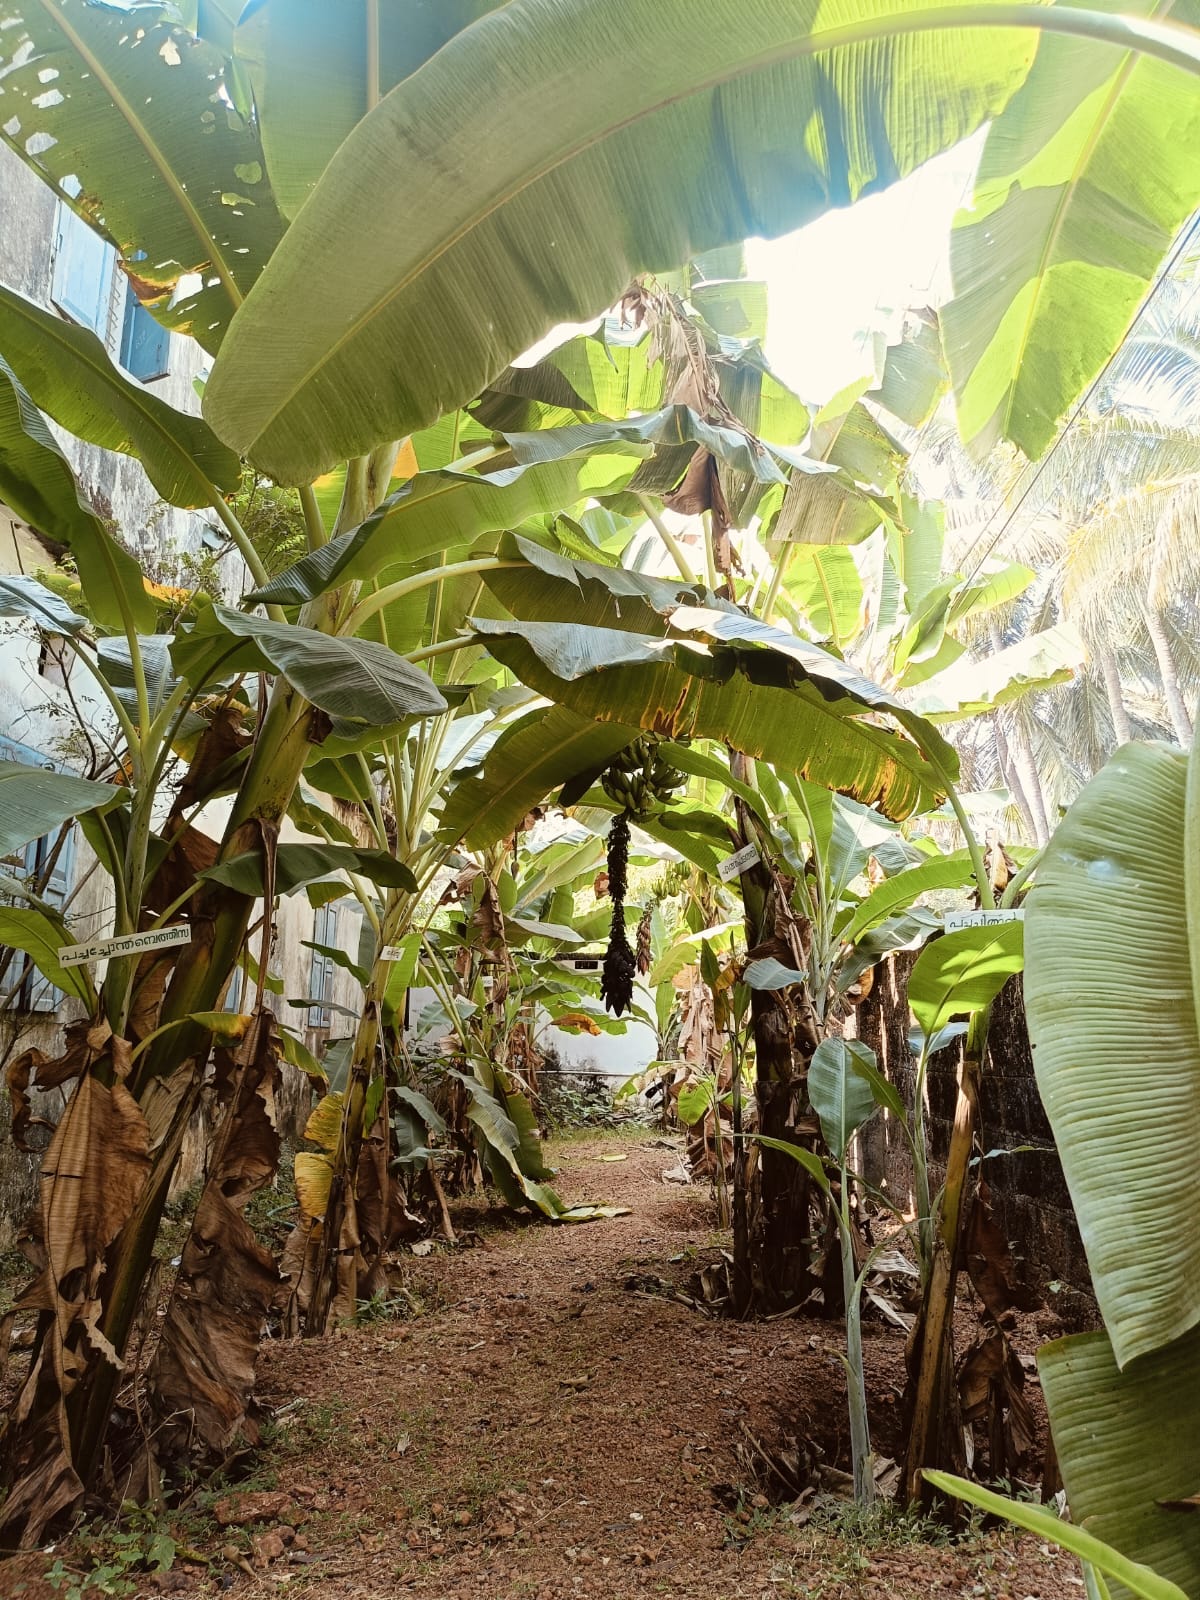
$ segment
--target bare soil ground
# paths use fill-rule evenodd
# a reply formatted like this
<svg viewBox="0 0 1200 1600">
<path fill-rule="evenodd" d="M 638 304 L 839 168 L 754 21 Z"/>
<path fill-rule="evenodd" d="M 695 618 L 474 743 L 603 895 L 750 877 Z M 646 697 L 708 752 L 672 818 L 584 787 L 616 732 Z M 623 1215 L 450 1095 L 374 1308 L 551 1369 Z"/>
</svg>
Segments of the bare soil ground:
<svg viewBox="0 0 1200 1600">
<path fill-rule="evenodd" d="M 951 1535 L 887 1511 L 864 1518 L 832 1494 L 814 1494 L 802 1506 L 771 1507 L 736 1451 L 751 1438 L 769 1446 L 790 1435 L 817 1446 L 827 1464 L 846 1466 L 845 1380 L 837 1357 L 841 1325 L 795 1317 L 746 1325 L 704 1317 L 660 1292 L 664 1280 L 681 1286 L 722 1247 L 706 1190 L 663 1184 L 679 1155 L 644 1132 L 557 1141 L 550 1151 L 564 1197 L 629 1206 L 626 1217 L 557 1229 L 461 1205 L 455 1214 L 467 1247 L 413 1259 L 406 1298 L 326 1340 L 267 1346 L 260 1366 L 262 1402 L 275 1413 L 249 1479 L 206 1495 L 177 1535 L 209 1559 L 136 1581 L 136 1592 L 231 1593 L 252 1600 L 286 1591 L 336 1600 L 413 1595 L 438 1600 L 557 1600 L 666 1596 L 679 1600 L 845 1600 L 858 1596 L 1076 1600 L 1085 1592 L 1074 1559 L 1009 1529 Z M 876 1449 L 890 1454 L 903 1371 L 903 1334 L 870 1320 L 865 1342 Z M 0 1596 L 43 1600 L 49 1555 L 0 1564 Z M 78 1544 L 60 1552 L 68 1568 L 79 1562 Z"/>
</svg>

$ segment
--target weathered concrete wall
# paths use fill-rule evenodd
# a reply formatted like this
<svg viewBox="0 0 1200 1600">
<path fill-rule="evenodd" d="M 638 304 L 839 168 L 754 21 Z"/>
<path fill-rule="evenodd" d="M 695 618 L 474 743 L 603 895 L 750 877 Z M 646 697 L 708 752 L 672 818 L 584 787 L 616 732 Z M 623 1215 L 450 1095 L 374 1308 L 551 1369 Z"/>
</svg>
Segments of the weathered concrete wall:
<svg viewBox="0 0 1200 1600">
<path fill-rule="evenodd" d="M 1022 1280 L 1031 1288 L 1045 1294 L 1049 1283 L 1060 1285 L 1045 1296 L 1069 1321 L 1087 1320 L 1087 1308 L 1074 1300 L 1090 1291 L 1090 1276 L 1072 1204 L 1036 1084 L 1023 1007 L 1020 977 L 1008 983 L 994 1005 L 981 1095 L 979 1144 L 986 1157 L 986 1176 L 996 1217 L 1010 1242 Z M 911 1026 L 906 997 L 907 976 L 915 957 L 901 952 L 878 966 L 873 991 L 856 1013 L 856 1033 L 874 1048 L 885 1073 L 911 1105 L 915 1062 L 906 1037 Z M 935 1184 L 940 1180 L 953 1124 L 961 1049 L 955 1044 L 932 1058 L 927 1080 L 927 1115 Z M 913 1206 L 911 1161 L 901 1134 L 880 1115 L 865 1136 L 863 1152 L 868 1180 L 886 1186 L 908 1210 Z"/>
<path fill-rule="evenodd" d="M 116 454 L 80 441 L 51 424 L 77 475 L 85 496 L 100 514 L 113 517 L 128 548 L 141 555 L 151 577 L 172 571 L 171 551 L 197 553 L 204 548 L 204 534 L 211 517 L 169 506 L 160 500 L 140 464 L 130 456 Z M 55 195 L 9 148 L 0 144 L 0 282 L 52 310 L 55 237 L 59 206 Z M 193 381 L 206 372 L 210 361 L 200 346 L 186 336 L 170 334 L 169 373 L 147 384 L 148 391 L 177 409 L 197 415 L 201 405 Z M 125 279 L 118 268 L 112 283 L 110 345 L 118 338 Z M 241 565 L 237 559 L 227 562 L 229 582 L 237 583 Z"/>
<path fill-rule="evenodd" d="M 171 581 L 181 557 L 209 551 L 209 515 L 164 505 L 137 460 L 81 442 L 50 423 L 87 499 L 101 516 L 113 518 L 122 541 L 139 557 L 149 577 Z M 40 641 L 32 628 L 19 623 L 0 623 L 0 734 L 79 772 L 88 770 L 88 732 L 111 733 L 111 716 L 90 690 L 84 673 L 73 674 L 70 693 L 39 671 Z M 6 147 L 0 148 L 0 282 L 51 310 L 59 210 L 57 196 Z M 7 1095 L 0 1109 L 0 1247 L 9 1242 L 35 1196 L 37 1158 L 12 1146 Z M 113 905 L 109 882 L 77 830 L 73 892 L 67 912 L 71 932 L 80 939 L 111 932 Z M 65 1002 L 56 1016 L 8 1011 L 0 1016 L 0 1060 L 6 1063 L 25 1048 L 36 1047 L 53 1056 L 63 1048 L 62 1026 L 81 1010 L 77 1002 Z M 148 391 L 180 410 L 197 415 L 200 402 L 193 381 L 207 369 L 208 357 L 191 339 L 171 334 L 167 374 L 146 384 Z M 32 574 L 53 564 L 49 552 L 32 531 L 0 505 L 0 572 Z M 125 300 L 125 277 L 116 269 L 111 279 L 105 335 L 110 352 L 117 348 Z M 201 1175 L 206 1130 L 198 1123 L 187 1142 L 177 1184 L 186 1188 Z M 244 572 L 239 558 L 223 557 L 220 576 L 228 594 L 240 594 Z M 34 1097 L 37 1113 L 53 1120 L 62 1106 L 61 1094 Z M 43 527 L 36 532 L 53 539 L 57 530 Z"/>
</svg>

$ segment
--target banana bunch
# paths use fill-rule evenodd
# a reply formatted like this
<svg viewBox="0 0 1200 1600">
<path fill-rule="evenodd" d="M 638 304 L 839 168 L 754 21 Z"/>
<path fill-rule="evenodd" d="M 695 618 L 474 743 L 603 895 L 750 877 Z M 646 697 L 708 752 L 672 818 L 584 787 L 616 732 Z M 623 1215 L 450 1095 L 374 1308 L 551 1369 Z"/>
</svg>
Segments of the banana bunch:
<svg viewBox="0 0 1200 1600">
<path fill-rule="evenodd" d="M 633 816 L 649 816 L 657 805 L 670 803 L 676 790 L 686 785 L 686 775 L 669 764 L 659 752 L 659 741 L 655 735 L 643 734 L 614 758 L 601 778 L 601 784 L 608 797 Z"/>
</svg>

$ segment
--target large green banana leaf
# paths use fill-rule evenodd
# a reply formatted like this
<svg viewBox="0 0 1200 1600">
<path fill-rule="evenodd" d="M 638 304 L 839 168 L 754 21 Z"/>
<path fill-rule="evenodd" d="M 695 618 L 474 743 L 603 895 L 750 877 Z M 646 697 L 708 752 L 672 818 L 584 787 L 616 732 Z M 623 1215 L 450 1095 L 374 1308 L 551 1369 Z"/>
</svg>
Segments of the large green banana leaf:
<svg viewBox="0 0 1200 1600">
<path fill-rule="evenodd" d="M 639 727 L 672 738 L 708 738 L 731 744 L 747 754 L 776 762 L 819 784 L 851 794 L 901 818 L 936 802 L 943 780 L 912 742 L 863 719 L 864 704 L 848 694 L 827 699 L 793 659 L 775 651 L 670 639 L 566 622 L 502 622 L 476 618 L 474 627 L 492 653 L 533 689 L 588 718 Z"/>
<path fill-rule="evenodd" d="M 451 842 L 461 840 L 471 848 L 485 848 L 510 834 L 528 812 L 571 777 L 603 768 L 613 756 L 638 736 L 639 728 L 618 723 L 591 721 L 562 706 L 542 707 L 506 729 L 488 754 L 481 768 L 458 779 L 448 798 L 440 822 L 440 833 Z"/>
<path fill-rule="evenodd" d="M 1037 1078 L 1073 1200 L 1100 1308 L 1118 1364 L 1123 1368 L 1194 1329 L 1200 1320 L 1200 1258 L 1187 1220 L 1200 1204 L 1200 1052 L 1185 895 L 1184 823 L 1187 756 L 1169 746 L 1127 744 L 1076 799 L 1047 848 L 1027 904 L 1025 996 Z"/>
<path fill-rule="evenodd" d="M 1052 439 L 1057 422 L 1116 349 L 1175 234 L 1200 202 L 1200 168 L 1193 156 L 1200 138 L 1200 95 L 1194 81 L 1171 65 L 1128 52 L 1097 50 L 1085 40 L 1047 35 L 1025 85 L 991 126 L 971 207 L 958 220 L 950 252 L 956 297 L 943 309 L 942 322 L 963 435 L 984 451 L 1002 437 L 1036 458 Z M 1196 26 L 1200 21 L 1198 0 L 1100 0 L 1095 8 Z"/>
<path fill-rule="evenodd" d="M 7 855 L 85 812 L 108 809 L 126 803 L 128 790 L 69 774 L 9 761 L 0 761 L 0 858 Z"/>
<path fill-rule="evenodd" d="M 177 636 L 171 651 L 176 669 L 194 685 L 242 672 L 280 673 L 309 701 L 334 719 L 334 735 L 341 740 L 374 735 L 398 728 L 419 717 L 438 715 L 447 709 L 446 701 L 429 676 L 386 647 L 368 640 L 338 638 L 305 627 L 283 624 L 218 605 L 204 608 L 192 629 Z M 322 740 L 322 754 L 333 755 L 336 749 L 333 737 Z"/>
<path fill-rule="evenodd" d="M 968 851 L 962 850 L 943 856 L 938 856 L 890 876 L 875 886 L 853 910 L 847 923 L 838 930 L 839 938 L 848 945 L 855 945 L 864 934 L 901 910 L 909 908 L 923 893 L 935 890 L 966 887 L 972 880 L 972 866 Z"/>
<path fill-rule="evenodd" d="M 1031 694 L 1071 680 L 1086 660 L 1086 649 L 1076 628 L 1069 622 L 1036 632 L 978 661 L 954 662 L 946 671 L 927 678 L 914 698 L 913 705 L 933 722 L 941 724 L 983 715 Z"/>
<path fill-rule="evenodd" d="M 887 184 L 968 135 L 1003 107 L 1028 71 L 1037 40 L 1030 30 L 976 28 L 915 34 L 907 0 L 878 0 L 868 9 L 852 0 L 516 0 L 457 35 L 370 111 L 343 142 L 242 310 L 205 394 L 206 411 L 221 437 L 283 482 L 305 482 L 337 460 L 425 425 L 478 392 L 555 321 L 585 318 L 612 304 L 639 270 L 672 268 L 705 250 L 755 233 L 776 234 Z"/>
<path fill-rule="evenodd" d="M 275 852 L 273 888 L 276 895 L 288 895 L 335 872 L 353 872 L 381 888 L 392 887 L 416 893 L 418 884 L 410 868 L 385 850 L 354 847 L 333 843 L 288 843 L 278 845 Z M 232 857 L 199 874 L 201 878 L 228 886 L 248 896 L 260 896 L 264 891 L 262 851 L 254 851 Z"/>
<path fill-rule="evenodd" d="M 0 72 L 4 85 L 4 137 L 12 149 L 60 194 L 77 195 L 76 208 L 111 239 L 136 275 L 139 291 L 163 308 L 183 274 L 200 274 L 200 288 L 184 294 L 166 318 L 212 350 L 281 236 L 284 226 L 270 193 L 255 121 L 240 115 L 222 91 L 225 63 L 222 52 L 176 23 L 171 6 L 122 7 L 63 0 L 0 0 Z"/>
<path fill-rule="evenodd" d="M 75 942 L 61 915 L 49 908 L 42 910 L 5 905 L 0 907 L 0 945 L 8 951 L 17 950 L 28 956 L 44 978 L 64 993 L 90 1006 L 95 1005 L 95 992 L 88 969 L 84 966 L 65 968 L 59 963 L 59 951 Z M 13 981 L 13 969 L 6 966 L 4 982 L 6 992 Z"/>
<path fill-rule="evenodd" d="M 912 715 L 893 697 L 836 656 L 809 641 L 745 615 L 737 607 L 679 579 L 666 579 L 571 558 L 517 535 L 502 542 L 501 549 L 517 552 L 528 566 L 501 568 L 484 574 L 487 586 L 519 619 L 535 622 L 565 622 L 579 630 L 578 636 L 564 635 L 562 660 L 569 663 L 572 674 L 588 669 L 588 629 L 670 637 L 674 632 L 734 643 L 747 654 L 743 669 L 755 675 L 749 658 L 757 648 L 773 656 L 787 659 L 789 666 L 774 668 L 775 682 L 802 676 L 819 685 L 828 699 L 850 696 L 862 706 L 889 711 L 932 744 L 953 767 L 954 753 L 926 722 Z M 604 659 L 611 659 L 612 641 L 596 641 Z"/>
<path fill-rule="evenodd" d="M 953 1017 L 978 1014 L 991 1004 L 1010 977 L 1021 971 L 1023 958 L 1023 930 L 1020 922 L 1011 921 L 992 926 L 967 926 L 926 944 L 911 972 L 907 991 L 911 1011 L 928 1039 L 933 1039 Z"/>
<path fill-rule="evenodd" d="M 53 633 L 76 637 L 87 632 L 89 628 L 88 620 L 72 610 L 65 600 L 36 580 L 22 575 L 2 575 L 0 579 L 0 617 L 27 620 Z"/>
<path fill-rule="evenodd" d="M 239 480 L 240 462 L 201 419 L 178 411 L 119 371 L 94 333 L 48 312 L 0 285 L 0 351 L 36 404 L 68 431 L 85 441 L 139 458 L 158 493 L 175 506 L 192 507 L 211 506 L 218 490 L 234 490 Z"/>
<path fill-rule="evenodd" d="M 471 546 L 482 534 L 512 527 L 535 515 L 561 511 L 591 496 L 621 487 L 638 465 L 638 457 L 600 454 L 594 457 L 569 456 L 524 467 L 512 466 L 485 477 L 455 468 L 420 473 L 386 499 L 365 522 L 309 554 L 251 598 L 287 604 L 302 603 L 340 582 L 374 578 L 387 567 L 416 562 L 440 552 Z"/>
<path fill-rule="evenodd" d="M 808 1077 L 809 1099 L 820 1120 L 823 1136 L 834 1160 L 840 1164 L 844 1159 L 853 1136 L 879 1107 L 869 1074 L 877 1074 L 875 1052 L 857 1039 L 828 1038 L 821 1041 L 811 1059 Z"/>
<path fill-rule="evenodd" d="M 437 51 L 452 35 L 500 4 L 499 0 L 317 0 L 251 0 L 238 25 L 233 43 L 238 57 L 249 69 L 272 188 L 281 211 L 290 218 L 299 210 L 339 145 L 382 93 L 388 92 Z"/>
<path fill-rule="evenodd" d="M 1200 1332 L 1195 1331 L 1119 1369 L 1104 1333 L 1071 1336 L 1041 1347 L 1038 1365 L 1072 1520 L 1193 1596 L 1200 1594 L 1200 1518 L 1193 1500 L 1200 1488 L 1200 1387 L 1195 1380 L 1200 1359 Z M 1131 1591 L 1113 1581 L 1113 1600 L 1120 1600 Z"/>
<path fill-rule="evenodd" d="M 45 537 L 70 546 L 92 614 L 105 626 L 121 628 L 128 617 L 139 628 L 152 629 L 156 612 L 135 560 L 108 532 L 95 514 L 82 502 L 73 471 L 39 411 L 0 354 L 0 498 L 14 513 Z"/>
</svg>

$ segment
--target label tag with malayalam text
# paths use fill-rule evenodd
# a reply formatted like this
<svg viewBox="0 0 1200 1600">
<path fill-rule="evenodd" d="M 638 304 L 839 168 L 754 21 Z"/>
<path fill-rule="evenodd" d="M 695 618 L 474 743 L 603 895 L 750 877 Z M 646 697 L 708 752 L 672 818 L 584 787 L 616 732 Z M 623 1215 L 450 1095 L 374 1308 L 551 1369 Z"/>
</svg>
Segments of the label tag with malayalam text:
<svg viewBox="0 0 1200 1600">
<path fill-rule="evenodd" d="M 719 863 L 717 868 L 718 874 L 722 881 L 727 882 L 744 871 L 756 865 L 761 859 L 756 846 L 752 843 L 746 845 Z"/>
<path fill-rule="evenodd" d="M 1022 908 L 979 910 L 946 913 L 944 920 L 944 929 L 948 933 L 971 927 L 986 927 L 1014 921 L 1023 921 L 1024 912 Z"/>
<path fill-rule="evenodd" d="M 109 957 L 140 953 L 145 951 L 191 944 L 192 932 L 190 925 L 175 925 L 145 932 L 63 947 L 57 952 L 60 965 L 65 968 L 87 964 Z"/>
</svg>

